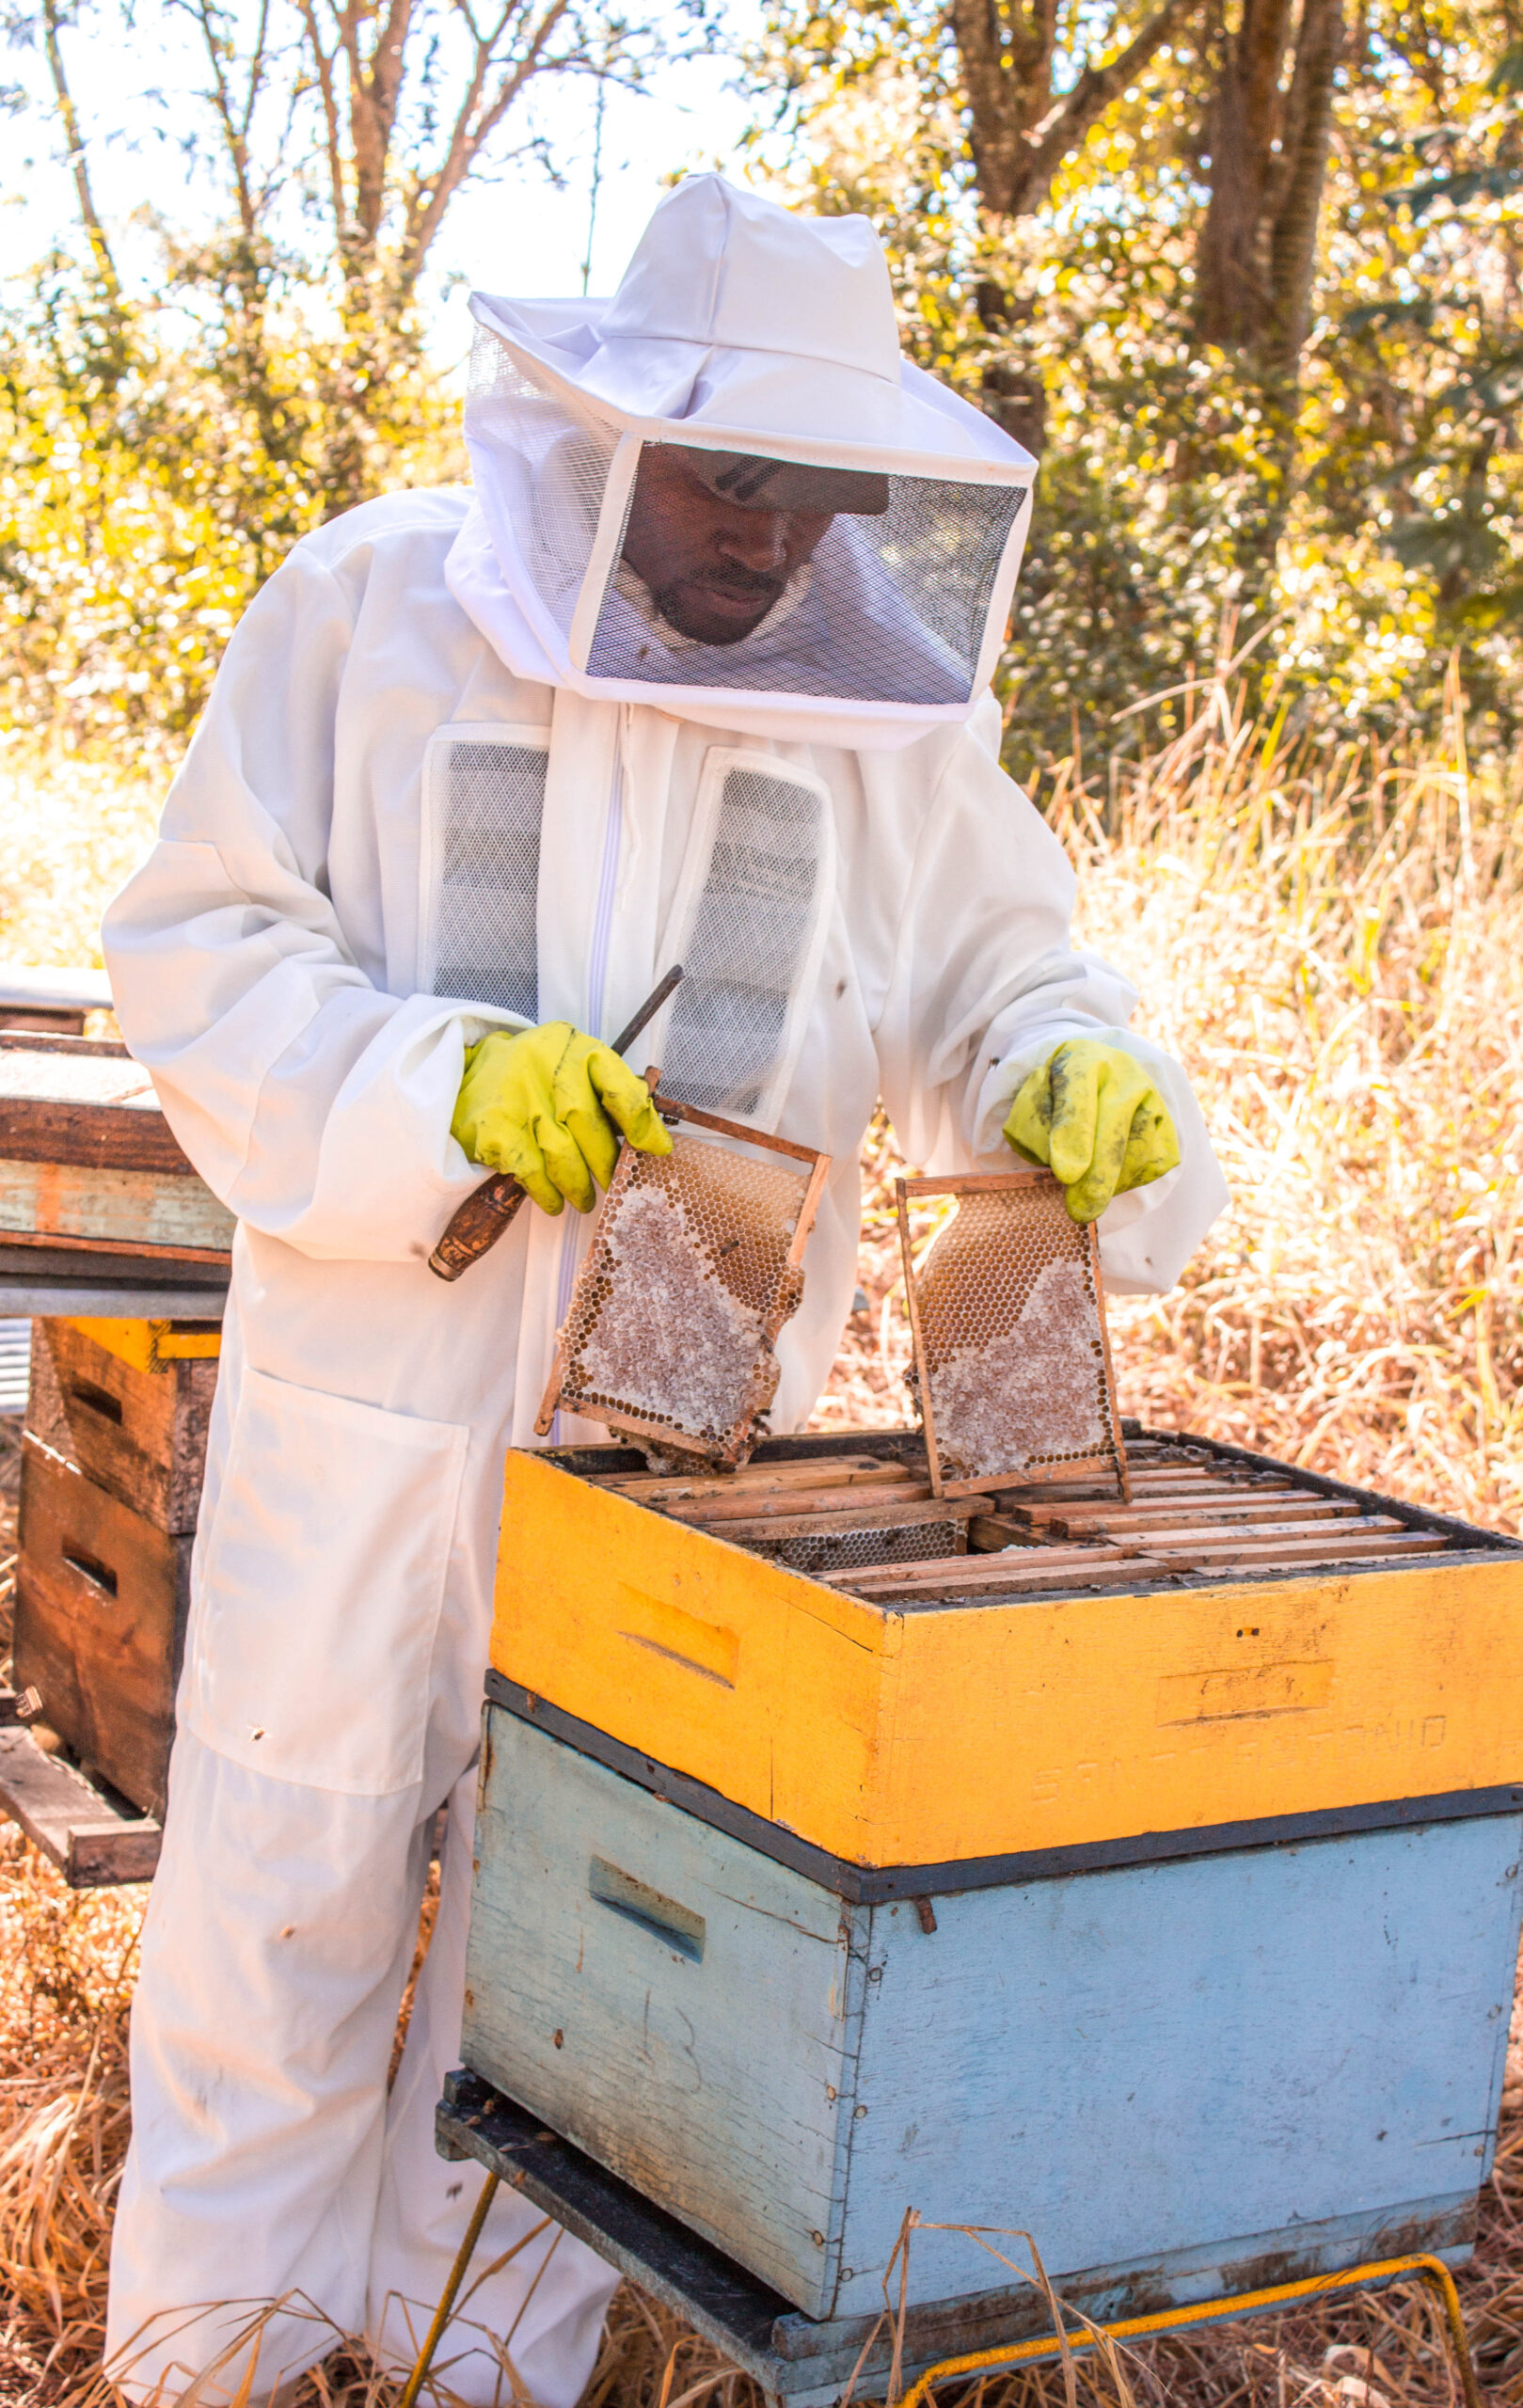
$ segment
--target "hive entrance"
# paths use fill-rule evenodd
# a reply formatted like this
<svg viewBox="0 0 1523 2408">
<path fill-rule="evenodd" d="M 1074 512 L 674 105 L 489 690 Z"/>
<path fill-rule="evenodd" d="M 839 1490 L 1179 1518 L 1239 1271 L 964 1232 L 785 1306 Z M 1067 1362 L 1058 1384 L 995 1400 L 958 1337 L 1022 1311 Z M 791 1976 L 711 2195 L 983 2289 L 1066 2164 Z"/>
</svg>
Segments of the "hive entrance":
<svg viewBox="0 0 1523 2408">
<path fill-rule="evenodd" d="M 1071 1220 L 1060 1183 L 1045 1171 L 896 1181 L 898 1215 L 914 1352 L 914 1370 L 932 1482 L 938 1494 L 953 1496 L 997 1479 L 1011 1484 L 1053 1470 L 1109 1470 L 1126 1495 L 1125 1461 L 1109 1360 L 1095 1229 Z M 911 1227 L 910 1204 L 941 1204 L 947 1216 L 917 1263 Z"/>
<path fill-rule="evenodd" d="M 559 1405 L 673 1450 L 731 1466 L 743 1461 L 778 1385 L 775 1339 L 802 1296 L 801 1259 L 830 1158 L 660 1097 L 658 1109 L 673 1130 L 673 1153 L 660 1159 L 623 1147 L 563 1329 L 536 1430 L 545 1435 Z"/>
</svg>

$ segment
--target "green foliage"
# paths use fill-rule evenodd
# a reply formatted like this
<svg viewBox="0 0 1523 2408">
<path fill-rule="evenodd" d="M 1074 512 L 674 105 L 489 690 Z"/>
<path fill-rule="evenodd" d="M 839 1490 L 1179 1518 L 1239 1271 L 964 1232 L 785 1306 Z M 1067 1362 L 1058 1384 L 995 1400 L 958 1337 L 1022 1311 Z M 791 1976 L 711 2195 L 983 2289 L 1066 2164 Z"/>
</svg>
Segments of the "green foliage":
<svg viewBox="0 0 1523 2408">
<path fill-rule="evenodd" d="M 1039 214 L 1012 224 L 980 213 L 941 0 L 774 0 L 769 33 L 747 62 L 757 103 L 756 155 L 784 184 L 872 215 L 889 246 L 909 347 L 1041 455 L 1034 526 L 1003 674 L 1015 768 L 1151 739 L 1190 707 L 1182 695 L 1117 722 L 1139 699 L 1185 686 L 1241 651 L 1259 703 L 1326 736 L 1398 737 L 1437 725 L 1450 654 L 1461 645 L 1477 743 L 1511 749 L 1523 734 L 1523 43 L 1489 0 L 1371 0 L 1341 70 L 1315 270 L 1312 328 L 1293 392 L 1268 384 L 1252 360 L 1201 343 L 1194 324 L 1197 246 L 1207 199 L 1203 156 L 1215 67 L 1209 27 L 1186 25 L 1065 163 Z M 1058 33 L 1073 62 L 1132 27 L 1075 0 Z"/>
<path fill-rule="evenodd" d="M 237 372 L 215 324 L 204 333 L 158 310 L 120 303 L 56 267 L 0 336 L 0 723 L 133 747 L 182 739 L 198 713 L 229 632 L 253 593 L 295 541 L 329 515 L 328 460 L 341 420 L 341 363 L 298 328 L 282 341 L 272 334 L 257 387 Z M 390 484 L 445 482 L 462 472 L 453 409 L 419 372 L 393 380 L 367 434 Z"/>
</svg>

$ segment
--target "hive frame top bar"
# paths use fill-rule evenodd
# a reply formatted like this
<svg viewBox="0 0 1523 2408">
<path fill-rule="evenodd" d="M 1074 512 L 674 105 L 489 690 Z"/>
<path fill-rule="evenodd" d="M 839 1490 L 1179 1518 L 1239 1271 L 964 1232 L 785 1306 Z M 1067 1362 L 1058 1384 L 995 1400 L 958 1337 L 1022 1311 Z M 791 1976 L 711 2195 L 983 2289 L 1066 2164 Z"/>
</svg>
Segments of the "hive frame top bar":
<svg viewBox="0 0 1523 2408">
<path fill-rule="evenodd" d="M 653 1104 L 662 1118 L 687 1122 L 766 1150 L 785 1155 L 811 1167 L 814 1175 L 811 1183 L 815 1190 L 813 1204 L 817 1211 L 818 1192 L 832 1165 L 832 1157 L 799 1144 L 679 1101 L 658 1091 L 659 1071 L 652 1067 L 645 1075 Z M 810 1229 L 801 1221 L 804 1237 L 799 1243 L 800 1255 Z M 810 1200 L 806 1191 L 806 1210 Z"/>
<path fill-rule="evenodd" d="M 588 1399 L 564 1395 L 576 1343 L 574 1331 L 579 1311 L 588 1310 L 587 1285 L 596 1275 L 599 1240 L 611 1213 L 615 1216 L 646 1159 L 626 1142 L 608 1189 L 592 1247 L 579 1273 L 572 1303 L 558 1336 L 551 1372 L 535 1427 L 545 1435 L 561 1402 L 588 1418 L 608 1418 L 622 1432 L 682 1452 L 704 1456 L 727 1469 L 745 1460 L 751 1450 L 751 1432 L 762 1403 L 752 1400 L 717 1440 L 685 1431 L 673 1422 L 617 1406 L 588 1412 Z M 833 1158 L 815 1149 L 691 1106 L 658 1091 L 659 1071 L 652 1066 L 645 1074 L 656 1108 L 665 1123 L 686 1123 L 761 1154 L 782 1157 L 804 1169 L 797 1219 L 758 1324 L 758 1359 L 769 1353 L 783 1324 L 797 1307 L 801 1282 L 801 1264 Z"/>
<path fill-rule="evenodd" d="M 1371 1490 L 1309 1467 L 1288 1465 L 1279 1459 L 1202 1433 L 1154 1429 L 1133 1418 L 1122 1418 L 1124 1439 L 1185 1458 L 1196 1452 L 1219 1459 L 1225 1464 L 1284 1476 L 1292 1472 L 1296 1485 L 1327 1497 L 1356 1502 L 1369 1510 L 1397 1514 L 1414 1529 L 1444 1536 L 1470 1552 L 1516 1556 L 1523 1553 L 1523 1541 L 1383 1492 Z M 848 1428 L 772 1434 L 759 1441 L 751 1458 L 755 1464 L 806 1462 L 849 1450 L 890 1458 L 923 1461 L 923 1433 L 911 1424 Z M 640 1473 L 646 1467 L 641 1453 L 612 1439 L 605 1443 L 576 1444 L 531 1451 L 557 1468 L 587 1480 Z M 1005 1490 L 1018 1484 L 1002 1479 L 992 1485 Z"/>
<path fill-rule="evenodd" d="M 1013 1198 L 1024 1193 L 1045 1201 L 1062 1189 L 1048 1170 L 1029 1166 L 1000 1173 L 896 1179 L 895 1186 L 907 1302 L 930 1482 L 935 1495 L 956 1497 L 996 1485 L 1009 1489 L 1023 1484 L 1023 1480 L 1109 1472 L 1116 1480 L 1121 1501 L 1130 1502 L 1131 1493 L 1106 1323 L 1096 1225 L 1068 1224 L 1083 1260 L 1095 1307 L 1103 1410 L 1111 1443 L 1096 1451 L 1036 1458 L 1026 1472 L 983 1468 L 964 1476 L 946 1478 L 936 1431 L 936 1408 L 929 1346 L 923 1321 L 921 1286 L 927 1272 L 915 1267 L 908 1207 L 912 1200 L 1004 1196 Z M 928 1252 L 931 1261 L 944 1233 L 939 1232 Z"/>
</svg>

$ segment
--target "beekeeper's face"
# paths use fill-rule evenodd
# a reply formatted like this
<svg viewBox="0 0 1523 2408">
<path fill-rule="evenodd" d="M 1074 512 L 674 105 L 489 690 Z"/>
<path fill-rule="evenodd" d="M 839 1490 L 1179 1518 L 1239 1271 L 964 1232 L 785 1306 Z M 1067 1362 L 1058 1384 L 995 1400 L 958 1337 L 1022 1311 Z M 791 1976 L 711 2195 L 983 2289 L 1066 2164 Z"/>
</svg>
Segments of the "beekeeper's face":
<svg viewBox="0 0 1523 2408">
<path fill-rule="evenodd" d="M 650 590 L 662 618 L 682 635 L 707 644 L 729 645 L 751 634 L 780 597 L 793 573 L 811 557 L 832 520 L 832 512 L 745 506 L 716 492 L 698 475 L 681 446 L 649 443 L 642 451 L 622 555 Z"/>
</svg>

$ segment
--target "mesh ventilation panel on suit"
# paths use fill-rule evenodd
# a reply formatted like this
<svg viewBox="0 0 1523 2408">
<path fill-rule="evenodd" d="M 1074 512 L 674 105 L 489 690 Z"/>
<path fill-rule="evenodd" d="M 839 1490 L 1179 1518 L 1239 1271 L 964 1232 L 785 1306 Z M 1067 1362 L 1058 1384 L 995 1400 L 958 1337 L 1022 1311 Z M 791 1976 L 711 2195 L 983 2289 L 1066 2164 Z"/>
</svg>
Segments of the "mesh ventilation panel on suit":
<svg viewBox="0 0 1523 2408">
<path fill-rule="evenodd" d="M 467 432 L 484 450 L 473 462 L 477 485 L 495 488 L 482 495 L 490 521 L 510 528 L 536 590 L 564 636 L 568 634 L 590 561 L 617 438 L 609 425 L 529 379 L 496 336 L 479 327 L 473 344 Z"/>
<path fill-rule="evenodd" d="M 821 865 L 823 800 L 814 787 L 748 768 L 734 768 L 724 776 L 708 867 L 693 927 L 679 947 L 686 974 L 674 998 L 662 1052 L 663 1081 L 672 1091 L 703 1109 L 743 1116 L 756 1111 L 775 1069 L 788 1019 L 790 999 L 811 934 Z"/>
<path fill-rule="evenodd" d="M 802 1277 L 790 1258 L 805 1203 L 809 1176 L 789 1159 L 762 1160 L 676 1129 L 668 1158 L 623 1148 L 558 1343 L 556 1369 L 539 1419 L 542 1428 L 556 1405 L 716 1460 L 736 1458 L 754 1419 L 770 1404 L 779 1375 L 770 1339 L 800 1300 Z"/>
<path fill-rule="evenodd" d="M 463 738 L 452 744 L 445 772 L 446 791 L 437 841 L 440 858 L 436 890 L 431 992 L 493 1005 L 537 1021 L 537 893 L 540 837 L 547 757 L 545 747 Z"/>
<path fill-rule="evenodd" d="M 1069 1217 L 1061 1185 L 1048 1174 L 1016 1174 L 1007 1179 L 898 1181 L 901 1232 L 911 1291 L 916 1383 L 934 1475 L 949 1483 L 1017 1481 L 1061 1464 L 1111 1467 L 1124 1487 L 1124 1461 L 1111 1385 L 1095 1231 Z M 917 1271 L 912 1266 L 906 1203 L 951 1197 L 954 1209 Z"/>
<path fill-rule="evenodd" d="M 589 674 L 623 681 L 922 705 L 951 705 L 968 701 L 981 651 L 999 565 L 1027 488 L 893 475 L 888 511 L 881 517 L 841 515 L 832 520 L 805 568 L 754 634 L 728 645 L 675 641 L 611 584 L 605 594 L 587 661 Z"/>
</svg>

